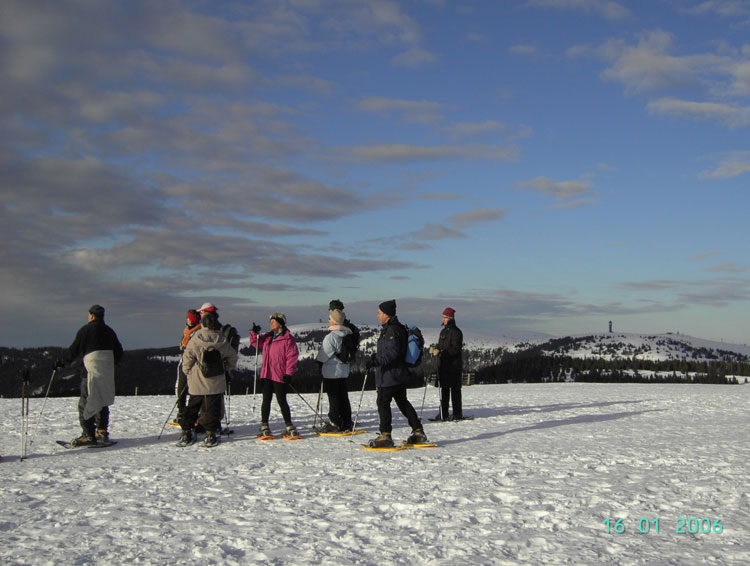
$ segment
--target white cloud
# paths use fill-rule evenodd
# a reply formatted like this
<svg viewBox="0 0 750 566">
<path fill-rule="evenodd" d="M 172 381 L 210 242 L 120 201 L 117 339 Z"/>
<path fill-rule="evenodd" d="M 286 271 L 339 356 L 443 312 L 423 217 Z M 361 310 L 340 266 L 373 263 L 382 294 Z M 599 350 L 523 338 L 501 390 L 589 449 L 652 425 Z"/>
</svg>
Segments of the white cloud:
<svg viewBox="0 0 750 566">
<path fill-rule="evenodd" d="M 556 182 L 547 177 L 540 176 L 529 180 L 519 182 L 518 185 L 523 188 L 535 191 L 547 196 L 552 196 L 559 200 L 569 199 L 573 197 L 589 193 L 591 189 L 591 183 L 587 181 L 568 181 Z"/>
<path fill-rule="evenodd" d="M 625 7 L 619 3 L 612 0 L 527 0 L 527 4 L 533 6 L 581 11 L 588 13 L 594 13 L 608 20 L 615 21 L 619 21 L 625 19 L 630 16 L 630 11 Z"/>
<path fill-rule="evenodd" d="M 479 209 L 457 214 L 450 217 L 448 221 L 455 226 L 459 228 L 465 228 L 479 224 L 498 221 L 503 219 L 507 214 L 507 208 L 489 208 L 487 209 Z"/>
<path fill-rule="evenodd" d="M 432 64 L 436 62 L 438 58 L 437 55 L 421 47 L 414 47 L 393 57 L 392 62 L 394 66 L 414 68 Z"/>
<path fill-rule="evenodd" d="M 724 158 L 714 170 L 703 174 L 703 178 L 714 178 L 718 179 L 731 178 L 750 172 L 750 151 L 737 151 L 729 154 Z"/>
<path fill-rule="evenodd" d="M 518 159 L 518 149 L 511 146 L 477 144 L 463 145 L 444 145 L 426 146 L 403 144 L 383 144 L 368 146 L 356 146 L 348 149 L 349 153 L 354 159 L 364 162 L 387 162 L 456 159 L 484 159 L 504 161 L 514 161 Z"/>
<path fill-rule="evenodd" d="M 357 107 L 361 110 L 368 112 L 379 113 L 386 113 L 396 112 L 401 114 L 406 121 L 413 121 L 421 123 L 437 123 L 443 120 L 443 113 L 446 109 L 447 105 L 438 102 L 430 101 L 420 101 L 381 97 L 373 96 L 369 96 L 362 99 L 357 103 Z"/>
<path fill-rule="evenodd" d="M 732 127 L 745 127 L 750 125 L 750 107 L 741 107 L 733 104 L 713 102 L 698 102 L 682 100 L 674 98 L 659 98 L 648 103 L 648 108 L 650 112 L 681 117 L 683 116 L 698 119 L 709 120 L 726 124 Z"/>
</svg>

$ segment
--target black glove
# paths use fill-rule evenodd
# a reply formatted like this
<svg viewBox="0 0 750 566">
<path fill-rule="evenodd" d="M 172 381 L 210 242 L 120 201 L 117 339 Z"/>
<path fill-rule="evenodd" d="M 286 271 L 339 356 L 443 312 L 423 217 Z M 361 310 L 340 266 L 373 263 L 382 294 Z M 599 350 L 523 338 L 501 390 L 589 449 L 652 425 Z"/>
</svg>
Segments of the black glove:
<svg viewBox="0 0 750 566">
<path fill-rule="evenodd" d="M 366 363 L 366 369 L 371 369 L 378 366 L 376 355 L 374 352 L 370 357 Z"/>
<path fill-rule="evenodd" d="M 282 377 L 284 383 L 288 385 L 289 384 L 291 384 L 292 378 L 292 376 L 287 374 L 284 374 Z"/>
<path fill-rule="evenodd" d="M 55 370 L 61 368 L 62 368 L 65 366 L 65 362 L 61 359 L 57 359 L 55 362 L 54 367 Z"/>
<path fill-rule="evenodd" d="M 260 332 L 261 328 L 262 327 L 254 322 L 252 324 L 251 331 L 257 334 Z"/>
</svg>

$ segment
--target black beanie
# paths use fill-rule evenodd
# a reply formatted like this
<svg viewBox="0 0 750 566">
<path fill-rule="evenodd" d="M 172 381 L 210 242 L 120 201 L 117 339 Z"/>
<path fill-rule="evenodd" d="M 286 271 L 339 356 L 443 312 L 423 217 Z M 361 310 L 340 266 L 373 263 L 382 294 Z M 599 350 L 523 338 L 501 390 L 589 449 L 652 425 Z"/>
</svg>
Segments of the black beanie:
<svg viewBox="0 0 750 566">
<path fill-rule="evenodd" d="M 396 316 L 396 303 L 395 298 L 394 300 L 384 301 L 379 305 L 379 309 L 385 314 L 391 317 Z"/>
</svg>

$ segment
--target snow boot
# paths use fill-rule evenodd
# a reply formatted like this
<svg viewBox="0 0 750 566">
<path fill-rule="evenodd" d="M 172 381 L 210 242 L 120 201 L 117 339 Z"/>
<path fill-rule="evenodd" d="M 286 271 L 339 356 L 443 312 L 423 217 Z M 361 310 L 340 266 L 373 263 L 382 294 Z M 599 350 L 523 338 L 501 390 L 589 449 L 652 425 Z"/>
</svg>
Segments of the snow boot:
<svg viewBox="0 0 750 566">
<path fill-rule="evenodd" d="M 96 437 L 92 436 L 83 435 L 73 440 L 70 443 L 72 447 L 97 445 Z"/>
<path fill-rule="evenodd" d="M 320 427 L 319 432 L 324 433 L 335 433 L 340 432 L 340 431 L 339 427 L 332 423 L 328 422 L 327 422 L 322 426 Z"/>
<path fill-rule="evenodd" d="M 416 444 L 414 445 L 426 444 L 429 442 L 422 428 L 412 431 L 412 435 L 407 439 L 406 443 L 409 444 Z"/>
<path fill-rule="evenodd" d="M 195 442 L 195 438 L 190 430 L 183 430 L 182 435 L 180 439 L 177 444 L 178 447 L 185 447 L 191 445 Z"/>
<path fill-rule="evenodd" d="M 298 432 L 293 424 L 288 424 L 286 427 L 286 432 L 284 436 L 288 438 L 297 437 L 299 436 Z"/>
<path fill-rule="evenodd" d="M 260 437 L 265 437 L 272 436 L 271 430 L 270 429 L 267 423 L 262 423 L 258 433 L 257 436 Z"/>
<path fill-rule="evenodd" d="M 109 441 L 109 435 L 107 430 L 105 429 L 97 429 L 95 435 L 96 440 L 99 441 Z"/>
<path fill-rule="evenodd" d="M 380 448 L 384 448 L 393 447 L 394 443 L 392 439 L 391 433 L 387 432 L 380 432 L 379 436 L 369 442 L 370 447 Z"/>
<path fill-rule="evenodd" d="M 207 431 L 203 444 L 204 447 L 214 447 L 219 443 L 219 439 L 216 434 L 212 431 Z"/>
</svg>

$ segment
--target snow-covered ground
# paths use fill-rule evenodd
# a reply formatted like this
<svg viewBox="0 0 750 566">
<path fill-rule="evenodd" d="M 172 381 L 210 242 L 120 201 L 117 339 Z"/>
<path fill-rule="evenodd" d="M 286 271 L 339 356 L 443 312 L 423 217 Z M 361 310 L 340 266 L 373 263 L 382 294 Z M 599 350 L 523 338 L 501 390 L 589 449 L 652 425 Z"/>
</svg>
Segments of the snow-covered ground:
<svg viewBox="0 0 750 566">
<path fill-rule="evenodd" d="M 214 449 L 174 447 L 179 433 L 169 428 L 160 441 L 156 438 L 173 401 L 168 397 L 120 397 L 113 408 L 111 432 L 119 444 L 107 449 L 66 451 L 53 442 L 77 436 L 76 398 L 49 399 L 28 459 L 20 462 L 19 399 L 0 399 L 0 564 L 283 565 L 514 565 L 518 564 L 623 565 L 750 565 L 750 434 L 750 386 L 569 384 L 491 385 L 464 387 L 465 409 L 475 420 L 437 424 L 425 421 L 426 434 L 441 447 L 386 453 L 367 452 L 358 446 L 378 430 L 373 391 L 365 393 L 359 422 L 372 433 L 349 439 L 312 436 L 313 413 L 298 396 L 290 396 L 294 416 L 304 440 L 260 442 L 253 438 L 258 424 L 251 397 L 232 397 L 231 420 L 236 433 Z M 394 406 L 394 438 L 404 439 L 410 431 Z M 428 388 L 425 417 L 435 414 L 437 389 Z M 32 430 L 43 402 L 34 398 L 31 405 Z M 424 389 L 410 390 L 410 398 L 419 411 Z M 278 408 L 273 406 L 271 427 L 280 431 Z M 359 400 L 358 392 L 350 394 L 355 408 Z"/>
</svg>

